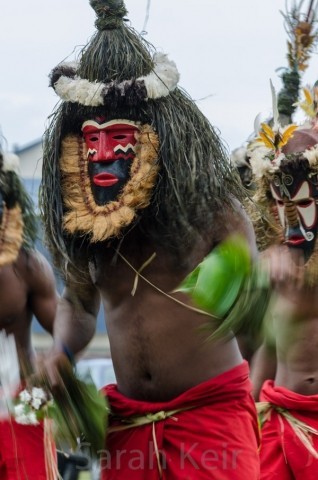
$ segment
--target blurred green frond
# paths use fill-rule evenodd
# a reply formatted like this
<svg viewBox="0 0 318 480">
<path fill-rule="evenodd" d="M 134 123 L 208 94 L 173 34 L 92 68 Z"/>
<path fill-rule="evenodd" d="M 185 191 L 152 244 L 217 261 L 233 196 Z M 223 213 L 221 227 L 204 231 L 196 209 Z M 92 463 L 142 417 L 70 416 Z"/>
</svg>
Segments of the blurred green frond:
<svg viewBox="0 0 318 480">
<path fill-rule="evenodd" d="M 232 235 L 217 247 L 186 277 L 177 290 L 190 296 L 197 307 L 215 316 L 219 320 L 219 325 L 215 331 L 215 319 L 212 324 L 207 324 L 207 329 L 211 329 L 210 339 L 222 336 L 231 331 L 235 333 L 241 330 L 257 332 L 260 328 L 270 299 L 271 293 L 268 276 L 257 263 L 252 262 L 247 241 L 242 236 Z"/>
</svg>

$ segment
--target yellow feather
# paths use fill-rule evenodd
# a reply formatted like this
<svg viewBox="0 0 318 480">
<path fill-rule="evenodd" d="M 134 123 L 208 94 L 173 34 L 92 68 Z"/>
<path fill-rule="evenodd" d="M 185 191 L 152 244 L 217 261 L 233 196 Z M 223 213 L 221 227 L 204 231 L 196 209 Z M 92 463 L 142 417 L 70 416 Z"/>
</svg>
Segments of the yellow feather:
<svg viewBox="0 0 318 480">
<path fill-rule="evenodd" d="M 305 97 L 306 101 L 309 105 L 313 103 L 313 98 L 311 94 L 311 93 L 308 88 L 304 87 L 303 90 Z"/>
<path fill-rule="evenodd" d="M 297 130 L 297 125 L 293 124 L 292 124 L 288 126 L 287 125 L 286 129 L 283 130 L 282 135 L 283 136 L 288 135 L 286 136 L 290 136 L 295 130 L 296 128 Z"/>
<path fill-rule="evenodd" d="M 261 140 L 265 145 L 267 147 L 274 150 L 275 146 L 272 140 L 266 136 L 266 134 L 262 132 L 259 132 L 259 136 Z"/>
<path fill-rule="evenodd" d="M 275 136 L 275 134 L 272 129 L 268 124 L 264 123 L 262 123 L 261 126 L 262 129 L 266 135 L 268 137 L 272 140 L 274 140 Z"/>
<path fill-rule="evenodd" d="M 307 115 L 308 117 L 313 118 L 316 116 L 316 113 L 314 109 L 310 104 L 309 106 L 306 104 L 302 104 L 301 107 Z"/>
<path fill-rule="evenodd" d="M 293 135 L 294 132 L 297 128 L 297 126 L 292 124 L 293 125 L 288 126 L 285 131 L 281 134 L 281 138 L 278 144 L 278 147 L 282 147 L 282 146 L 286 145 L 289 140 Z"/>
</svg>

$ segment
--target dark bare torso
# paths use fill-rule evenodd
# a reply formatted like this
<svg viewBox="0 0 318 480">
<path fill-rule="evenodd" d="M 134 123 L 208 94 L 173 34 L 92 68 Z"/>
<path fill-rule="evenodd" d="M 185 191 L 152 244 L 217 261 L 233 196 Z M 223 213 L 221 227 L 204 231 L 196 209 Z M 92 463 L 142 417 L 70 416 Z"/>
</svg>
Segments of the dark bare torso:
<svg viewBox="0 0 318 480">
<path fill-rule="evenodd" d="M 275 309 L 274 318 L 274 331 L 276 335 L 277 357 L 277 368 L 275 380 L 275 384 L 279 386 L 283 386 L 291 390 L 304 395 L 318 394 L 318 293 L 315 289 L 307 292 L 301 291 L 294 291 L 292 295 L 285 296 L 280 298 Z"/>
<path fill-rule="evenodd" d="M 24 254 L 20 254 L 15 264 L 2 267 L 0 270 L 0 330 L 5 330 L 7 334 L 14 334 L 20 355 L 24 354 L 28 359 L 32 355 L 31 342 L 31 328 L 32 312 L 28 303 L 28 286 L 25 278 L 26 268 L 26 259 Z"/>
<path fill-rule="evenodd" d="M 200 330 L 211 318 L 188 309 L 189 299 L 183 294 L 172 293 L 184 278 L 202 259 L 211 250 L 209 246 L 198 245 L 188 257 L 183 265 L 177 264 L 160 250 L 137 243 L 130 243 L 128 238 L 123 244 L 120 251 L 127 261 L 137 270 L 156 252 L 156 257 L 141 272 L 152 285 L 139 277 L 135 295 L 131 294 L 136 277 L 135 271 L 111 248 L 98 251 L 95 255 L 95 264 L 90 271 L 94 282 L 101 294 L 105 310 L 107 329 L 110 341 L 112 358 L 120 391 L 128 397 L 153 401 L 163 401 L 171 399 L 184 391 L 241 363 L 242 359 L 236 341 L 232 336 L 217 342 L 206 341 L 208 336 L 215 327 L 212 322 L 209 333 Z M 185 304 L 181 305 L 168 297 L 165 293 Z"/>
</svg>

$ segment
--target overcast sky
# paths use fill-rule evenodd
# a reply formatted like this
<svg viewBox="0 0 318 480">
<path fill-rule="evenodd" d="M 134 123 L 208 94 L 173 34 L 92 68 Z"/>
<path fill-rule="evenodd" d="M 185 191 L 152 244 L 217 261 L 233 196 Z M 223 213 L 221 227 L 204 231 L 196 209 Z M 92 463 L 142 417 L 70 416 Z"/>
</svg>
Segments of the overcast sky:
<svg viewBox="0 0 318 480">
<path fill-rule="evenodd" d="M 279 10 L 285 10 L 285 0 L 151 0 L 146 38 L 158 49 L 167 53 L 176 62 L 181 75 L 180 85 L 189 93 L 213 125 L 218 128 L 229 149 L 242 145 L 253 129 L 254 118 L 261 111 L 265 118 L 271 111 L 271 97 L 269 83 L 271 78 L 277 90 L 282 87 L 277 68 L 287 67 L 286 50 L 287 37 Z M 0 80 L 0 128 L 7 141 L 6 148 L 10 150 L 15 144 L 22 147 L 40 138 L 47 123 L 47 119 L 58 99 L 53 90 L 48 87 L 48 75 L 51 69 L 64 59 L 74 60 L 74 49 L 78 52 L 95 31 L 94 25 L 95 15 L 87 0 L 18 0 L 17 2 L 3 1 L 1 5 L 0 30 L 1 71 Z M 125 0 L 131 24 L 140 33 L 146 21 L 147 0 Z M 318 77 L 318 58 L 316 53 L 311 60 L 310 67 L 303 77 L 304 84 L 314 82 Z"/>
</svg>

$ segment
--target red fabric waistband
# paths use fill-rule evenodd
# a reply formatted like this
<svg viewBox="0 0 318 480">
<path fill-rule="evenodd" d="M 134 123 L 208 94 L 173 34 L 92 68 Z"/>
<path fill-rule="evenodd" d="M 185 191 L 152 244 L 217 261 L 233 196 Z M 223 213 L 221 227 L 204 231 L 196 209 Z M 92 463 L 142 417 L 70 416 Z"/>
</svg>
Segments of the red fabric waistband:
<svg viewBox="0 0 318 480">
<path fill-rule="evenodd" d="M 289 410 L 308 411 L 312 411 L 318 412 L 318 394 L 309 396 L 300 394 L 283 387 L 275 385 L 273 380 L 268 380 L 264 382 L 260 395 L 260 401 L 264 402 L 268 402 L 272 404 Z"/>
<path fill-rule="evenodd" d="M 230 402 L 241 399 L 251 392 L 251 383 L 249 377 L 249 367 L 247 362 L 243 360 L 243 363 L 217 376 L 191 388 L 170 401 L 164 402 L 147 402 L 128 398 L 119 392 L 116 384 L 111 384 L 103 388 L 102 391 L 107 396 L 112 408 L 113 413 L 124 417 L 135 415 L 142 415 L 146 413 L 153 413 L 164 410 L 171 410 L 196 406 L 198 407 L 203 405 Z"/>
</svg>

